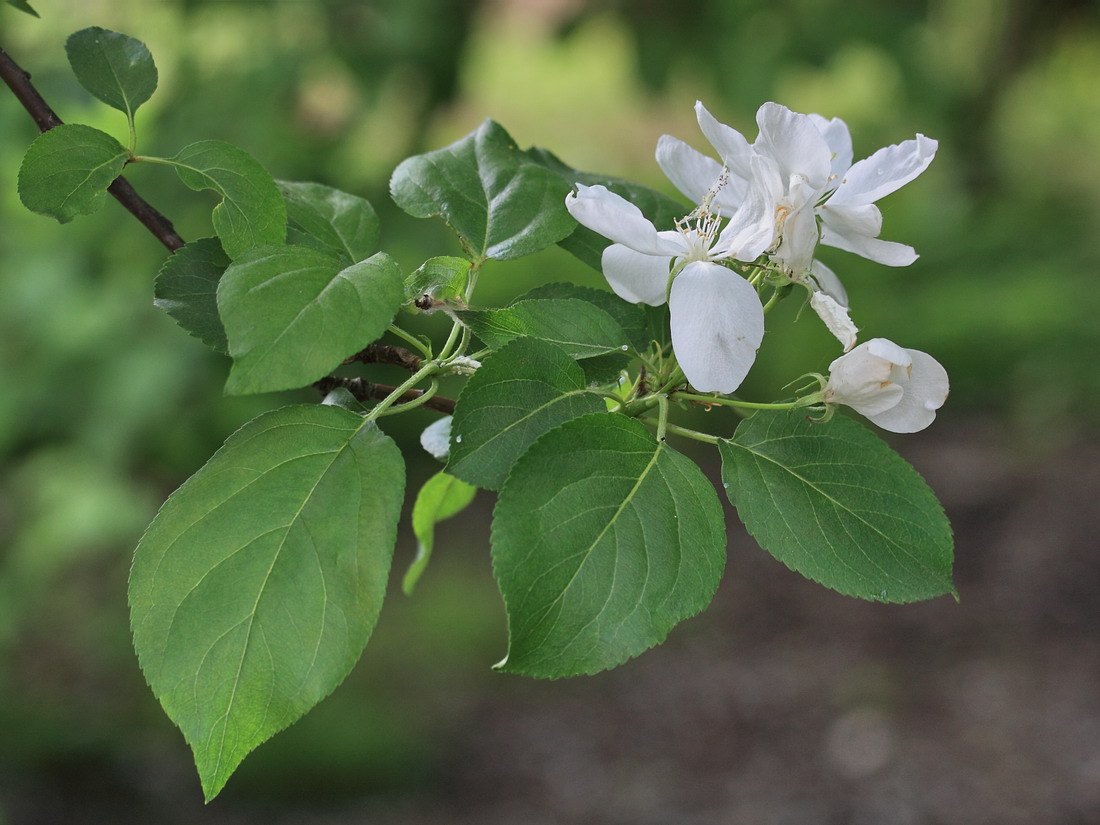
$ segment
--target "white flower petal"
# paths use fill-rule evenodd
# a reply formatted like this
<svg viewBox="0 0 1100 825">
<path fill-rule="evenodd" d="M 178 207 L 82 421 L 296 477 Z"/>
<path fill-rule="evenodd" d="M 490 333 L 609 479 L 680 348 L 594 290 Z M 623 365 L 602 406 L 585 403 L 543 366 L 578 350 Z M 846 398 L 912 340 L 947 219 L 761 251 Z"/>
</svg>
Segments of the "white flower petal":
<svg viewBox="0 0 1100 825">
<path fill-rule="evenodd" d="M 827 223 L 822 226 L 821 243 L 856 254 L 873 261 L 890 266 L 906 266 L 914 262 L 919 256 L 911 246 L 860 235 L 844 235 L 834 232 Z"/>
<path fill-rule="evenodd" d="M 671 258 L 640 253 L 620 244 L 613 244 L 605 248 L 602 255 L 602 270 L 609 284 L 618 296 L 631 303 L 643 303 L 653 306 L 665 304 Z"/>
<path fill-rule="evenodd" d="M 815 190 L 820 190 L 825 186 L 832 167 L 832 152 L 813 120 L 806 115 L 793 112 L 786 107 L 775 103 L 764 103 L 757 112 L 757 119 L 761 132 L 753 145 L 757 152 L 767 155 L 776 160 L 785 178 L 795 175 L 803 175 Z"/>
<path fill-rule="evenodd" d="M 845 308 L 849 307 L 848 297 L 845 289 L 839 279 L 833 271 L 820 261 L 815 259 L 810 266 L 810 272 L 820 291 L 832 298 L 840 305 Z"/>
<path fill-rule="evenodd" d="M 660 233 L 635 205 L 601 185 L 587 186 L 577 183 L 577 194 L 570 193 L 566 198 L 566 206 L 571 215 L 581 224 L 616 242 L 646 254 L 673 256 L 683 254 L 688 250 L 679 233 L 671 232 Z"/>
<path fill-rule="evenodd" d="M 699 152 L 684 142 L 669 135 L 663 135 L 658 142 L 656 152 L 656 159 L 663 172 L 682 194 L 695 204 L 701 203 L 705 195 L 715 184 L 723 172 L 723 166 L 713 159 Z"/>
<path fill-rule="evenodd" d="M 831 172 L 830 177 L 835 179 L 837 183 L 852 164 L 853 156 L 852 142 L 849 130 L 845 122 L 839 118 L 826 119 L 820 115 L 810 113 L 808 116 L 818 128 L 825 140 L 832 155 Z"/>
<path fill-rule="evenodd" d="M 797 278 L 810 269 L 818 238 L 818 226 L 811 204 L 805 203 L 800 207 L 786 214 L 783 220 L 781 244 L 771 258 Z"/>
<path fill-rule="evenodd" d="M 830 296 L 822 292 L 815 291 L 811 297 L 810 304 L 829 330 L 842 344 L 844 352 L 848 352 L 856 343 L 858 330 L 851 321 L 846 307 L 842 306 Z"/>
<path fill-rule="evenodd" d="M 901 382 L 907 379 L 911 358 L 906 351 L 887 339 L 876 338 L 862 344 L 836 359 L 829 366 L 829 376 L 825 389 L 825 400 L 829 403 L 847 405 L 868 417 L 887 411 L 899 403 L 904 394 Z"/>
<path fill-rule="evenodd" d="M 736 130 L 716 120 L 703 105 L 699 100 L 694 106 L 701 131 L 717 152 L 722 162 L 731 173 L 731 184 L 743 190 L 751 176 L 750 166 L 754 151 L 744 136 Z"/>
<path fill-rule="evenodd" d="M 737 389 L 753 364 L 764 333 L 764 318 L 762 306 L 756 291 L 748 282 L 732 271 L 715 263 L 696 262 L 688 265 L 674 280 L 669 301 L 673 349 L 679 363 L 691 385 L 700 392 L 730 393 Z"/>
<path fill-rule="evenodd" d="M 882 213 L 875 204 L 868 204 L 859 206 L 833 205 L 830 200 L 818 208 L 818 212 L 821 216 L 824 224 L 837 234 L 847 237 L 859 236 L 876 237 L 880 234 L 882 227 Z"/>
<path fill-rule="evenodd" d="M 435 458 L 441 461 L 446 461 L 449 455 L 451 432 L 452 416 L 447 415 L 434 422 L 421 432 L 420 441 L 422 447 Z"/>
<path fill-rule="evenodd" d="M 749 262 L 754 261 L 773 245 L 775 237 L 775 212 L 776 206 L 774 188 L 768 181 L 776 179 L 774 175 L 769 176 L 769 168 L 762 157 L 753 158 L 753 176 L 744 200 L 721 233 L 712 251 L 718 257 L 728 256 L 740 261 Z M 774 171 L 774 163 L 770 168 Z"/>
<path fill-rule="evenodd" d="M 899 433 L 911 433 L 925 429 L 935 418 L 936 412 L 945 402 L 949 393 L 949 382 L 946 370 L 931 356 L 921 351 L 905 349 L 912 361 L 909 371 L 909 380 L 903 385 L 904 395 L 898 403 L 884 412 L 866 416 L 876 425 L 888 431 Z"/>
<path fill-rule="evenodd" d="M 909 140 L 879 150 L 869 157 L 854 164 L 847 172 L 830 200 L 830 204 L 855 206 L 872 203 L 896 190 L 922 173 L 934 158 L 938 145 L 938 141 L 918 134 L 914 140 Z"/>
</svg>

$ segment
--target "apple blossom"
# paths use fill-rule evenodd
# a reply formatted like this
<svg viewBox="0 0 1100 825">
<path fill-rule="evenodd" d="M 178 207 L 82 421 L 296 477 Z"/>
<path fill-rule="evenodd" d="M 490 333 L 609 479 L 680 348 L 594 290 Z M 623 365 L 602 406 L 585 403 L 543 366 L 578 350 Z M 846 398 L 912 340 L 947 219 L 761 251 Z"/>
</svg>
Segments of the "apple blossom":
<svg viewBox="0 0 1100 825">
<path fill-rule="evenodd" d="M 602 270 L 614 292 L 627 301 L 658 306 L 668 301 L 673 349 L 688 381 L 699 391 L 729 393 L 739 386 L 754 362 L 764 331 L 764 311 L 755 288 L 741 276 L 715 261 L 726 259 L 754 261 L 763 253 L 773 237 L 765 193 L 759 186 L 751 186 L 727 225 L 720 232 L 721 214 L 711 212 L 726 182 L 721 173 L 703 196 L 701 205 L 678 223 L 675 230 L 658 231 L 636 206 L 603 186 L 576 185 L 577 191 L 566 197 L 566 208 L 579 223 L 615 241 L 602 252 Z"/>
<path fill-rule="evenodd" d="M 898 433 L 916 432 L 929 426 L 948 396 L 949 384 L 946 371 L 933 357 L 921 351 L 903 348 L 886 339 L 874 338 L 856 347 L 830 364 L 830 374 L 821 395 L 823 402 L 831 405 L 844 404 L 856 410 L 881 428 Z"/>
<path fill-rule="evenodd" d="M 677 139 L 665 135 L 658 143 L 657 160 L 676 186 L 693 201 L 713 183 L 715 168 L 727 168 L 730 178 L 723 207 L 736 206 L 731 201 L 747 188 L 753 156 L 765 158 L 767 188 L 772 198 L 775 217 L 776 237 L 771 259 L 796 278 L 808 269 L 819 234 L 816 218 L 821 218 L 820 241 L 887 265 L 900 266 L 912 263 L 918 257 L 910 246 L 878 239 L 883 219 L 875 202 L 921 174 L 933 160 L 938 142 L 919 133 L 912 139 L 882 149 L 852 165 L 852 144 L 848 127 L 841 119 L 795 113 L 778 103 L 764 103 L 757 112 L 759 135 L 752 145 L 737 131 L 715 119 L 700 102 L 695 103 L 699 126 L 721 158 L 721 166 Z"/>
</svg>

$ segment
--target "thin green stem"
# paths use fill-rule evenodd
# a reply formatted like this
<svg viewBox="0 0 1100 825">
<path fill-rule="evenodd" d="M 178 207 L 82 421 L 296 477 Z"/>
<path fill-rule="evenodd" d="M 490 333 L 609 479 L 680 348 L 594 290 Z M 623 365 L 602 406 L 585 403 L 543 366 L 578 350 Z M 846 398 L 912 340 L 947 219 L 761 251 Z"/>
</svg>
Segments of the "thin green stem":
<svg viewBox="0 0 1100 825">
<path fill-rule="evenodd" d="M 441 367 L 438 358 L 423 363 L 425 364 L 404 382 L 398 386 L 366 415 L 365 421 L 373 421 L 382 415 L 399 400 L 404 393 L 413 388 L 422 380 L 434 374 Z"/>
<path fill-rule="evenodd" d="M 695 401 L 709 405 L 728 406 L 737 408 L 757 410 L 790 410 L 802 405 L 799 401 L 789 402 L 765 403 L 742 401 L 737 399 L 725 398 L 719 396 L 703 395 L 679 391 L 675 391 L 676 398 L 691 401 Z"/>
<path fill-rule="evenodd" d="M 134 115 L 132 111 L 127 111 L 128 122 L 129 126 L 129 152 L 132 158 L 136 151 L 137 140 L 136 135 L 136 130 L 134 120 Z"/>
<path fill-rule="evenodd" d="M 432 355 L 430 348 L 426 346 L 423 342 L 411 334 L 403 330 L 394 324 L 391 324 L 387 330 L 415 348 L 427 359 L 431 359 Z"/>
<path fill-rule="evenodd" d="M 459 346 L 456 350 L 455 345 L 459 337 L 460 333 L 464 332 L 466 328 L 458 321 L 454 321 L 448 338 L 440 352 L 439 359 L 444 360 L 451 357 L 457 351 L 461 352 L 463 346 Z"/>
<path fill-rule="evenodd" d="M 658 441 L 664 440 L 666 428 L 668 427 L 668 423 L 669 403 L 667 394 L 662 394 L 658 396 L 658 419 L 656 435 Z"/>
<path fill-rule="evenodd" d="M 706 443 L 717 445 L 721 439 L 716 436 L 690 429 L 670 423 L 666 423 L 666 427 L 668 432 L 684 437 Z"/>
<path fill-rule="evenodd" d="M 411 401 L 406 402 L 402 404 L 390 407 L 378 415 L 380 416 L 397 414 L 409 411 L 424 404 L 433 398 L 438 390 L 438 381 L 433 378 L 428 388 L 423 391 L 422 395 Z"/>
<path fill-rule="evenodd" d="M 765 315 L 769 313 L 773 307 L 779 303 L 783 296 L 783 293 L 781 289 L 776 289 L 768 301 L 763 306 L 763 312 Z"/>
</svg>

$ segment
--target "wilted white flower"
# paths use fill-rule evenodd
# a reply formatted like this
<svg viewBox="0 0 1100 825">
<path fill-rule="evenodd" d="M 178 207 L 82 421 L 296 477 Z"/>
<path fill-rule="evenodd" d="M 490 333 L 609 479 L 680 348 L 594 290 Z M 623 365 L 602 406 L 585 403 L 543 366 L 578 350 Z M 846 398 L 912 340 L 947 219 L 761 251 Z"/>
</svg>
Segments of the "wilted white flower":
<svg viewBox="0 0 1100 825">
<path fill-rule="evenodd" d="M 949 384 L 946 371 L 932 356 L 920 351 L 902 348 L 887 339 L 875 338 L 860 345 L 830 363 L 830 374 L 821 397 L 828 404 L 842 404 L 851 407 L 885 430 L 900 433 L 916 432 L 929 426 L 948 396 Z"/>
</svg>

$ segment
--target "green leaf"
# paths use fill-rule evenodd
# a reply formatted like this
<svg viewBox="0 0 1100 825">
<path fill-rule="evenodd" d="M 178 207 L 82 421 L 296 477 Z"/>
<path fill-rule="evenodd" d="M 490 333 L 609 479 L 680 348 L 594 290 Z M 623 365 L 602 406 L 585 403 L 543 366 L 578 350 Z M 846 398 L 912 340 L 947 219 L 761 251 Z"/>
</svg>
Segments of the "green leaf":
<svg viewBox="0 0 1100 825">
<path fill-rule="evenodd" d="M 154 285 L 154 304 L 165 311 L 186 331 L 220 353 L 228 354 L 228 344 L 217 306 L 217 291 L 219 282 L 230 262 L 217 238 L 204 238 L 187 244 L 169 257 L 159 272 Z"/>
<path fill-rule="evenodd" d="M 29 14 L 37 18 L 41 16 L 28 4 L 27 0 L 7 0 L 8 4 L 13 6 L 17 9 Z"/>
<path fill-rule="evenodd" d="M 936 497 L 914 469 L 867 428 L 841 415 L 824 424 L 807 421 L 804 411 L 758 413 L 741 424 L 731 440 L 720 441 L 724 483 L 743 523 L 762 547 L 793 570 L 843 594 L 876 601 L 904 603 L 954 592 L 951 573 L 953 552 L 951 528 Z"/>
<path fill-rule="evenodd" d="M 520 296 L 514 303 L 527 300 L 573 298 L 584 300 L 596 306 L 611 316 L 622 329 L 635 352 L 644 352 L 648 346 L 650 338 L 642 305 L 631 304 L 611 292 L 564 282 L 540 285 Z"/>
<path fill-rule="evenodd" d="M 403 493 L 404 468 L 399 449 L 374 424 L 335 406 L 294 406 L 266 413 L 238 430 L 206 464 L 167 500 L 137 547 L 130 578 L 129 597 L 134 642 L 145 677 L 170 718 L 180 727 L 193 752 L 207 800 L 214 797 L 249 751 L 302 716 L 343 680 L 361 654 L 376 622 L 386 588 Z"/>
<path fill-rule="evenodd" d="M 312 237 L 345 257 L 349 264 L 364 260 L 376 251 L 380 235 L 380 224 L 375 210 L 367 200 L 318 183 L 288 182 L 281 181 L 277 183 L 284 200 L 290 225 Z"/>
<path fill-rule="evenodd" d="M 468 281 L 471 264 L 467 259 L 445 256 L 430 258 L 406 278 L 405 287 L 406 300 L 412 300 L 426 294 L 435 301 L 446 302 L 463 298 Z"/>
<path fill-rule="evenodd" d="M 724 568 L 726 543 L 722 507 L 712 486 L 694 463 L 654 438 L 640 421 L 616 414 L 598 414 L 575 419 L 545 434 L 519 459 L 504 486 L 495 509 L 492 534 L 493 565 L 508 615 L 509 641 L 507 657 L 496 667 L 505 671 L 552 678 L 600 671 L 620 664 L 661 641 L 676 623 L 701 611 L 711 601 Z"/>
<path fill-rule="evenodd" d="M 32 143 L 25 155 L 19 172 L 18 183 L 20 197 L 25 207 L 31 211 L 49 216 L 64 224 L 77 215 L 94 213 L 103 205 L 108 188 L 120 174 L 130 156 L 128 150 L 109 135 L 92 127 L 76 124 L 63 124 L 39 135 Z"/>
<path fill-rule="evenodd" d="M 153 58 L 144 43 L 127 35 L 97 27 L 90 27 L 73 33 L 66 42 L 66 49 L 71 67 L 81 85 L 96 98 L 125 113 L 131 122 L 138 107 L 149 99 L 157 88 L 158 74 Z"/>
<path fill-rule="evenodd" d="M 672 229 L 676 220 L 689 213 L 692 209 L 651 188 L 620 178 L 577 170 L 569 166 L 547 150 L 535 147 L 527 151 L 528 157 L 559 176 L 572 190 L 578 182 L 585 185 L 602 185 L 633 203 L 659 229 Z M 602 271 L 601 257 L 603 251 L 612 241 L 578 224 L 573 232 L 558 242 L 560 246 L 598 271 Z"/>
<path fill-rule="evenodd" d="M 406 595 L 411 595 L 419 579 L 428 565 L 434 546 L 435 524 L 461 512 L 473 501 L 477 488 L 441 471 L 427 480 L 419 492 L 412 511 L 412 527 L 418 541 L 417 555 L 407 571 L 403 580 L 403 590 Z"/>
<path fill-rule="evenodd" d="M 391 195 L 400 207 L 415 217 L 440 216 L 454 230 L 471 255 L 477 258 L 515 259 L 538 251 L 561 240 L 572 232 L 576 224 L 565 208 L 564 201 L 571 184 L 533 161 L 516 147 L 512 138 L 499 124 L 487 119 L 477 130 L 447 147 L 407 159 L 396 168 L 390 183 Z"/>
<path fill-rule="evenodd" d="M 189 145 L 168 162 L 174 165 L 182 182 L 193 190 L 212 189 L 224 199 L 213 209 L 212 222 L 226 253 L 234 260 L 247 251 L 259 246 L 284 243 L 286 236 L 287 224 L 286 209 L 277 185 L 265 168 L 250 155 L 232 144 L 215 140 L 204 140 Z"/>
<path fill-rule="evenodd" d="M 584 373 L 575 361 L 558 347 L 538 339 L 519 337 L 488 357 L 465 385 L 459 397 L 451 425 L 451 448 L 446 471 L 482 489 L 499 489 L 516 459 L 544 432 L 572 418 L 605 409 L 602 398 L 586 391 Z"/>
<path fill-rule="evenodd" d="M 502 309 L 460 311 L 455 314 L 489 347 L 496 349 L 515 338 L 525 336 L 542 339 L 559 346 L 574 358 L 585 358 L 618 351 L 626 351 L 629 347 L 624 331 L 608 313 L 585 300 L 573 298 L 547 300 L 522 300 Z"/>
<path fill-rule="evenodd" d="M 346 358 L 382 336 L 403 300 L 401 271 L 395 261 L 383 252 L 345 268 L 343 259 L 334 253 L 303 246 L 263 246 L 242 254 L 226 271 L 217 290 L 218 310 L 227 334 L 230 354 L 234 361 L 225 390 L 229 395 L 268 392 L 306 386 L 330 373 Z"/>
</svg>

